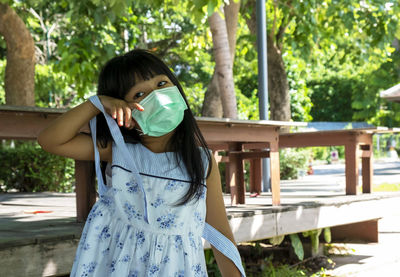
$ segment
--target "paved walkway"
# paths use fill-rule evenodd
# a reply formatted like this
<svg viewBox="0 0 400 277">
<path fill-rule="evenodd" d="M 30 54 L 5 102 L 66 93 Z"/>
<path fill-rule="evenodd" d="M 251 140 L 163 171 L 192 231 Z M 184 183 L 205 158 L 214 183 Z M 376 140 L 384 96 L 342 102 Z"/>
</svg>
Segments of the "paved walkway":
<svg viewBox="0 0 400 277">
<path fill-rule="evenodd" d="M 335 268 L 327 272 L 328 276 L 347 277 L 359 277 L 386 276 L 390 277 L 400 276 L 400 203 L 396 206 L 388 208 L 389 213 L 379 221 L 379 243 L 335 243 L 334 246 L 343 255 L 335 255 L 331 257 L 336 264 Z M 335 164 L 333 165 L 324 165 L 314 166 L 314 175 L 306 176 L 302 179 L 302 189 L 309 189 L 311 193 L 325 193 L 329 194 L 342 193 L 344 190 L 344 164 Z M 386 183 L 393 184 L 400 184 L 400 161 L 387 160 L 385 161 L 379 161 L 374 163 L 374 173 L 373 184 L 378 185 Z M 283 193 L 288 192 L 296 188 L 295 181 L 284 181 L 282 185 Z M 320 183 L 321 179 L 328 180 L 330 185 L 322 187 L 317 187 L 313 191 L 312 184 Z"/>
</svg>

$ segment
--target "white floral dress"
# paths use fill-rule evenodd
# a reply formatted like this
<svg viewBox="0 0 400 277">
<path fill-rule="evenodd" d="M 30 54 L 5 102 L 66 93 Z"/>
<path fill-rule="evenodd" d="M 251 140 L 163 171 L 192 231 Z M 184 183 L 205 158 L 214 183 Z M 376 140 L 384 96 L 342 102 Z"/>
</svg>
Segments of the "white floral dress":
<svg viewBox="0 0 400 277">
<path fill-rule="evenodd" d="M 71 276 L 102 276 L 135 277 L 139 276 L 198 277 L 207 276 L 203 247 L 201 238 L 205 223 L 206 205 L 206 186 L 204 186 L 202 195 L 198 201 L 192 201 L 182 206 L 174 205 L 186 192 L 190 184 L 188 175 L 176 163 L 174 153 L 154 153 L 139 143 L 137 144 L 127 144 L 131 156 L 142 178 L 143 186 L 147 200 L 147 207 L 148 223 L 144 220 L 145 207 L 144 209 L 143 193 L 125 165 L 118 148 L 113 145 L 113 162 L 111 168 L 112 178 L 107 178 L 107 190 L 94 205 L 87 219 L 77 251 L 72 270 Z M 207 167 L 207 159 L 203 158 Z"/>
</svg>

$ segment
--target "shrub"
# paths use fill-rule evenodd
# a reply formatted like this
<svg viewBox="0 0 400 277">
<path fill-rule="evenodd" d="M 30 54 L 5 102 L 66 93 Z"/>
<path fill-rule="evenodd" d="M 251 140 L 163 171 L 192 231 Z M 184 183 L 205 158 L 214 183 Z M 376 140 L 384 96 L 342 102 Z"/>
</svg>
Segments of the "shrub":
<svg viewBox="0 0 400 277">
<path fill-rule="evenodd" d="M 298 174 L 299 170 L 304 170 L 306 171 L 311 154 L 310 150 L 301 148 L 297 149 L 291 148 L 280 149 L 280 176 L 281 180 L 295 179 L 299 177 Z"/>
<path fill-rule="evenodd" d="M 312 152 L 313 160 L 326 161 L 329 165 L 332 161 L 331 151 L 336 150 L 338 153 L 338 158 L 340 159 L 344 159 L 345 155 L 345 150 L 344 146 L 331 146 L 327 147 L 312 147 Z"/>
<path fill-rule="evenodd" d="M 72 192 L 74 189 L 74 160 L 54 155 L 43 151 L 36 142 L 16 142 L 15 145 L 4 145 L 0 147 L 0 159 L 2 162 L 0 169 L 0 192 L 6 192 L 14 189 L 20 192 L 36 192 L 43 191 Z"/>
</svg>

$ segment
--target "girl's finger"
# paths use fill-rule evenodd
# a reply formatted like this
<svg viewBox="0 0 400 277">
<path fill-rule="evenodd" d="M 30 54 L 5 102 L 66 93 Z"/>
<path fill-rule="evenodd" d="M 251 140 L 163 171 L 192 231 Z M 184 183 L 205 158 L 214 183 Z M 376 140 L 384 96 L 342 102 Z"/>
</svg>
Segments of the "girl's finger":
<svg viewBox="0 0 400 277">
<path fill-rule="evenodd" d="M 116 119 L 117 117 L 117 112 L 115 107 L 112 107 L 111 110 L 111 115 L 113 119 Z"/>
<path fill-rule="evenodd" d="M 131 118 L 131 111 L 130 106 L 129 108 L 128 106 L 124 108 L 125 116 L 125 126 L 128 127 L 130 126 Z"/>
<path fill-rule="evenodd" d="M 133 107 L 131 108 L 134 108 L 140 111 L 144 111 L 144 109 L 141 105 L 137 103 L 133 103 L 132 105 Z"/>
<path fill-rule="evenodd" d="M 117 122 L 119 126 L 123 126 L 124 120 L 124 113 L 123 108 L 119 107 L 117 111 Z"/>
</svg>

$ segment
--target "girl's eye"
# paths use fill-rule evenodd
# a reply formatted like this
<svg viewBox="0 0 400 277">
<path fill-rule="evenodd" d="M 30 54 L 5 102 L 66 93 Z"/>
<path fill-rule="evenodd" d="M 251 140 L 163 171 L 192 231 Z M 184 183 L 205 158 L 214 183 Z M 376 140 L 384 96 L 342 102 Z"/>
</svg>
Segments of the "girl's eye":
<svg viewBox="0 0 400 277">
<path fill-rule="evenodd" d="M 146 93 L 143 92 L 139 92 L 135 94 L 133 98 L 136 99 L 140 98 Z"/>
<path fill-rule="evenodd" d="M 161 81 L 158 83 L 158 87 L 161 87 L 167 84 L 167 81 Z"/>
</svg>

